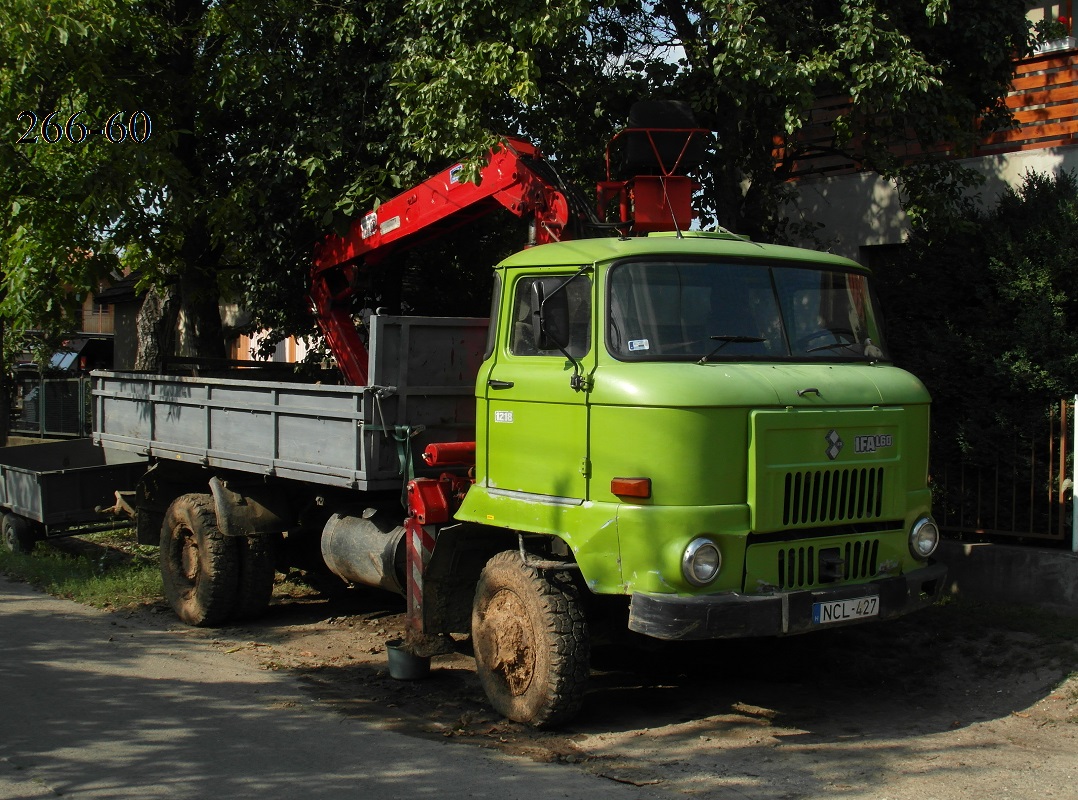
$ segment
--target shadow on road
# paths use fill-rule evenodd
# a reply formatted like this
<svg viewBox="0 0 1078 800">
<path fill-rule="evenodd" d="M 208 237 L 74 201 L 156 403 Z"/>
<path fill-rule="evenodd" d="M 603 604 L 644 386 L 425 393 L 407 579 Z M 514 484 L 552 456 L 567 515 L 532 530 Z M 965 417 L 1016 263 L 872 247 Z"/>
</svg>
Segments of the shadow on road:
<svg viewBox="0 0 1078 800">
<path fill-rule="evenodd" d="M 66 795 L 90 798 L 301 798 L 351 798 L 362 787 L 361 796 L 396 798 L 445 794 L 446 786 L 473 786 L 478 796 L 521 798 L 529 795 L 520 788 L 540 765 L 524 762 L 512 770 L 500 769 L 487 755 L 447 760 L 440 748 L 417 746 L 416 739 L 386 735 L 368 726 L 343 724 L 280 673 L 249 668 L 222 654 L 198 633 L 160 628 L 153 619 L 130 619 L 48 598 L 0 578 L 0 706 L 4 732 L 0 740 L 0 796 L 9 798 Z M 583 789 L 565 786 L 570 795 Z"/>
<path fill-rule="evenodd" d="M 593 676 L 581 715 L 560 731 L 540 732 L 500 719 L 488 708 L 463 639 L 458 654 L 436 658 L 430 680 L 404 683 L 388 677 L 382 645 L 403 624 L 400 598 L 364 591 L 336 595 L 277 599 L 264 620 L 241 627 L 209 631 L 181 628 L 163 614 L 105 614 L 58 601 L 50 612 L 36 611 L 22 594 L 0 593 L 0 704 L 6 720 L 0 755 L 27 775 L 43 770 L 59 792 L 102 791 L 104 796 L 139 797 L 139 786 L 164 787 L 178 796 L 245 795 L 256 784 L 263 796 L 339 797 L 362 783 L 373 797 L 409 797 L 473 779 L 464 757 L 455 775 L 435 757 L 445 742 L 470 742 L 537 761 L 576 763 L 614 784 L 637 783 L 636 798 L 664 793 L 680 779 L 739 797 L 775 797 L 761 777 L 774 759 L 803 796 L 832 796 L 843 787 L 883 780 L 882 764 L 917 762 L 926 773 L 946 774 L 971 744 L 952 739 L 926 742 L 919 738 L 1005 717 L 1030 707 L 1076 667 L 1077 622 L 1021 610 L 952 603 L 900 620 L 785 639 L 599 648 L 593 654 Z M 383 737 L 365 727 L 338 724 L 327 740 L 325 709 L 405 737 Z M 523 785 L 506 783 L 498 797 L 535 796 Z M 312 767 L 326 772 L 314 786 L 308 782 Z"/>
</svg>

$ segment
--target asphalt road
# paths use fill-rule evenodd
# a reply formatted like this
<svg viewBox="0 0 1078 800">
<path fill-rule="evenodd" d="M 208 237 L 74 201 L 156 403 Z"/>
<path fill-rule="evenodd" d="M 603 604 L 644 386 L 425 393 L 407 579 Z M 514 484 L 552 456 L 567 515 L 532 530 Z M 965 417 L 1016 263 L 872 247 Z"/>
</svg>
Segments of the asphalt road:
<svg viewBox="0 0 1078 800">
<path fill-rule="evenodd" d="M 620 800 L 655 797 L 649 789 L 611 782 L 562 764 L 538 763 L 482 749 L 410 737 L 333 713 L 299 689 L 288 676 L 247 666 L 203 642 L 160 628 L 124 624 L 124 617 L 53 598 L 0 576 L 0 799 L 9 800 L 63 796 L 88 800 L 108 798 L 251 798 L 268 799 L 380 798 L 576 798 Z"/>
</svg>

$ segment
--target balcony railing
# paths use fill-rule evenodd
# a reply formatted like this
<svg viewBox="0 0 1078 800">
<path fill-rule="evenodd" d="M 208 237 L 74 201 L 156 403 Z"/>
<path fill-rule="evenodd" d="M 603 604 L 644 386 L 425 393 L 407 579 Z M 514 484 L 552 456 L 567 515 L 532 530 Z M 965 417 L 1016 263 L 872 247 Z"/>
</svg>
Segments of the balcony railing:
<svg viewBox="0 0 1078 800">
<path fill-rule="evenodd" d="M 92 308 L 83 308 L 81 315 L 81 327 L 78 334 L 111 334 L 115 333 L 113 306 L 98 307 Z"/>
<path fill-rule="evenodd" d="M 977 155 L 992 155 L 1007 152 L 1063 146 L 1078 144 L 1078 50 L 1069 50 L 1061 52 L 1051 52 L 1018 62 L 1011 90 L 1007 98 L 1007 105 L 1015 116 L 1017 127 L 988 135 L 977 150 Z"/>
<path fill-rule="evenodd" d="M 1043 53 L 1017 62 L 1011 90 L 1006 97 L 1007 106 L 1014 115 L 1016 125 L 1006 130 L 988 133 L 966 157 L 990 156 L 1013 152 L 1078 144 L 1078 49 L 1066 49 Z M 775 143 L 775 159 L 793 158 L 791 177 L 830 176 L 859 172 L 860 143 L 856 139 L 841 151 L 835 147 L 833 122 L 850 109 L 849 97 L 833 95 L 820 97 L 814 106 L 809 124 L 803 129 L 792 146 L 778 138 Z M 912 159 L 925 155 L 926 151 L 912 138 L 891 144 L 891 152 L 901 159 Z M 953 155 L 953 148 L 946 142 L 928 151 L 937 155 Z"/>
</svg>

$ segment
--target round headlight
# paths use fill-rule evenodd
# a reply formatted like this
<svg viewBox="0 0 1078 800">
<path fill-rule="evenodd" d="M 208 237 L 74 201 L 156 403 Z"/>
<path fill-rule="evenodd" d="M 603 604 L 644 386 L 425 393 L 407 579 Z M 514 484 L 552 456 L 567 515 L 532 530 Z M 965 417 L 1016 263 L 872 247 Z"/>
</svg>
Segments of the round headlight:
<svg viewBox="0 0 1078 800">
<path fill-rule="evenodd" d="M 721 553 L 715 543 L 709 539 L 701 537 L 690 542 L 683 555 L 682 562 L 683 575 L 688 582 L 696 586 L 704 586 L 716 578 L 721 568 L 722 560 Z"/>
<path fill-rule="evenodd" d="M 910 550 L 913 556 L 920 560 L 926 560 L 935 552 L 940 540 L 940 532 L 934 521 L 924 516 L 916 522 L 911 530 L 909 541 Z"/>
</svg>

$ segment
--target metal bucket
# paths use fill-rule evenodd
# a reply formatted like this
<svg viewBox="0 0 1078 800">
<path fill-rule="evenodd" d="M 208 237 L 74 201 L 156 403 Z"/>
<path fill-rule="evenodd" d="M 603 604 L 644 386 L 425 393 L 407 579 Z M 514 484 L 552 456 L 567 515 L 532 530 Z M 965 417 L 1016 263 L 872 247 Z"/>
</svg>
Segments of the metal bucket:
<svg viewBox="0 0 1078 800">
<path fill-rule="evenodd" d="M 391 677 L 397 680 L 419 680 L 429 676 L 431 657 L 418 656 L 408 651 L 402 640 L 393 640 L 386 643 L 389 672 Z"/>
</svg>

